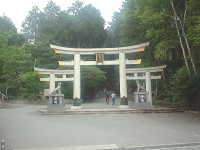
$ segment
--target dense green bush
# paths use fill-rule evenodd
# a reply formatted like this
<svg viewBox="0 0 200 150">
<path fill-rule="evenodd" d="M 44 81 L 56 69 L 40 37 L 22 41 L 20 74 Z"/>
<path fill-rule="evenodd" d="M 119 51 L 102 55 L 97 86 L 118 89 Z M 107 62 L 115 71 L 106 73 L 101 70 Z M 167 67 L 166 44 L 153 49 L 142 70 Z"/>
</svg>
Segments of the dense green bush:
<svg viewBox="0 0 200 150">
<path fill-rule="evenodd" d="M 43 87 L 44 87 L 42 83 L 41 81 L 40 83 L 40 77 L 38 73 L 34 72 L 28 72 L 20 76 L 20 80 L 19 95 L 20 96 L 24 98 L 32 99 L 34 100 L 38 99 L 40 95 L 40 91 L 42 91 Z"/>
<path fill-rule="evenodd" d="M 171 81 L 170 85 L 172 86 L 170 90 L 171 91 L 170 94 L 171 92 L 172 101 L 175 102 L 179 101 L 186 102 L 186 97 L 185 93 L 187 90 L 187 86 L 189 78 L 187 71 L 185 67 L 181 68 L 175 73 L 175 74 L 172 80 Z"/>
<path fill-rule="evenodd" d="M 164 85 L 165 86 L 163 94 L 159 94 L 164 98 L 167 99 L 173 103 L 174 104 L 180 104 L 190 106 L 196 103 L 198 103 L 197 101 L 200 96 L 200 92 L 199 94 L 200 88 L 200 76 L 199 74 L 190 76 L 189 75 L 185 67 L 182 67 L 175 73 L 172 79 L 168 82 L 168 86 Z"/>
</svg>

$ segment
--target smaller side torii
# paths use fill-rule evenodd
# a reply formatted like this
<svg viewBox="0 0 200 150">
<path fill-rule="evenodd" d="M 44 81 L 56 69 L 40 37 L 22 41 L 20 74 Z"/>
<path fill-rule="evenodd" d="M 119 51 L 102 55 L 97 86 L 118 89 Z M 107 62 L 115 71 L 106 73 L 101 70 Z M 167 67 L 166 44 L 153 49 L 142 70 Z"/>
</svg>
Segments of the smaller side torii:
<svg viewBox="0 0 200 150">
<path fill-rule="evenodd" d="M 162 65 L 164 66 L 151 67 L 145 68 L 127 68 L 126 71 L 127 76 L 127 80 L 136 80 L 138 90 L 137 88 L 137 93 L 138 95 L 140 91 L 139 91 L 141 87 L 139 83 L 140 80 L 145 80 L 145 89 L 144 87 L 146 94 L 146 102 L 152 106 L 152 95 L 151 80 L 154 79 L 161 79 L 161 75 L 153 75 L 153 73 L 156 73 L 163 72 L 163 71 L 166 67 L 166 65 Z M 138 102 L 137 100 L 136 103 Z"/>
<path fill-rule="evenodd" d="M 73 78 L 74 71 L 72 70 L 60 70 L 50 69 L 36 68 L 35 66 L 34 71 L 37 72 L 42 75 L 50 75 L 47 77 L 41 77 L 40 80 L 41 81 L 45 82 L 49 82 L 49 89 L 45 89 L 46 92 L 43 93 L 47 96 L 54 91 L 55 91 L 56 87 L 55 86 L 56 84 L 54 83 L 59 82 L 68 81 L 73 82 L 73 80 L 74 76 Z M 61 77 L 58 77 L 58 75 L 61 75 Z"/>
</svg>

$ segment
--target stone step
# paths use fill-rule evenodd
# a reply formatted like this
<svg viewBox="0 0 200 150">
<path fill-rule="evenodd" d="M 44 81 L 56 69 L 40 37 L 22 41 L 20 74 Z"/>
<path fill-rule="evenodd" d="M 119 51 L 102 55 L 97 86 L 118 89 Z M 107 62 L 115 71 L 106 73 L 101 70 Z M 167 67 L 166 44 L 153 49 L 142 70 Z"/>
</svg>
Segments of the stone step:
<svg viewBox="0 0 200 150">
<path fill-rule="evenodd" d="M 41 114 L 48 115 L 65 115 L 82 114 L 114 114 L 112 113 L 116 114 L 120 114 L 135 113 L 169 113 L 180 112 L 184 112 L 184 110 L 177 109 L 173 108 L 154 108 L 150 109 L 81 109 L 75 110 L 67 109 L 63 112 L 48 112 L 47 109 L 43 109 L 39 110 Z"/>
</svg>

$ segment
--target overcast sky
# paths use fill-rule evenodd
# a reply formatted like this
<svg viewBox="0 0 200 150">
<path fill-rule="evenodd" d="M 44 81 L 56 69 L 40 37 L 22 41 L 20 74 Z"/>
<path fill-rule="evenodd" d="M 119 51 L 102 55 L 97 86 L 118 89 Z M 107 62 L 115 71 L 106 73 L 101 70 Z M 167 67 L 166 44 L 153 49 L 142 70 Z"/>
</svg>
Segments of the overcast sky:
<svg viewBox="0 0 200 150">
<path fill-rule="evenodd" d="M 19 29 L 22 23 L 30 10 L 31 10 L 32 6 L 36 5 L 40 7 L 38 8 L 44 8 L 49 0 L 0 0 L 0 16 L 5 15 L 12 19 L 12 20 L 18 29 Z M 121 6 L 123 0 L 81 0 L 86 4 L 91 4 L 100 10 L 102 15 L 108 24 L 112 19 L 113 12 L 118 11 Z M 60 6 L 62 10 L 66 9 L 75 1 L 73 0 L 53 0 L 56 4 Z"/>
</svg>

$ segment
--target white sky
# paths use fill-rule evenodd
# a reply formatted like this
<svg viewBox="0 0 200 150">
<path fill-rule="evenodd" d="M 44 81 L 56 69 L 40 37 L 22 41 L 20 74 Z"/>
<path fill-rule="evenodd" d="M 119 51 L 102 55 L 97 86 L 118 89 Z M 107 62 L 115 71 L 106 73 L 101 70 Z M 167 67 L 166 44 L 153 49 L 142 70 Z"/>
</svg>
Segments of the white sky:
<svg viewBox="0 0 200 150">
<path fill-rule="evenodd" d="M 21 25 L 28 13 L 32 8 L 32 6 L 36 5 L 39 6 L 40 9 L 44 8 L 49 0 L 0 0 L 0 16 L 5 15 L 9 17 L 11 19 L 18 29 L 19 29 Z M 118 11 L 122 4 L 122 1 L 124 0 L 81 0 L 86 4 L 91 4 L 95 7 L 100 10 L 103 17 L 107 23 L 110 22 L 111 22 L 112 18 L 113 12 Z M 56 4 L 60 6 L 62 10 L 66 9 L 76 0 L 53 0 Z"/>
</svg>

